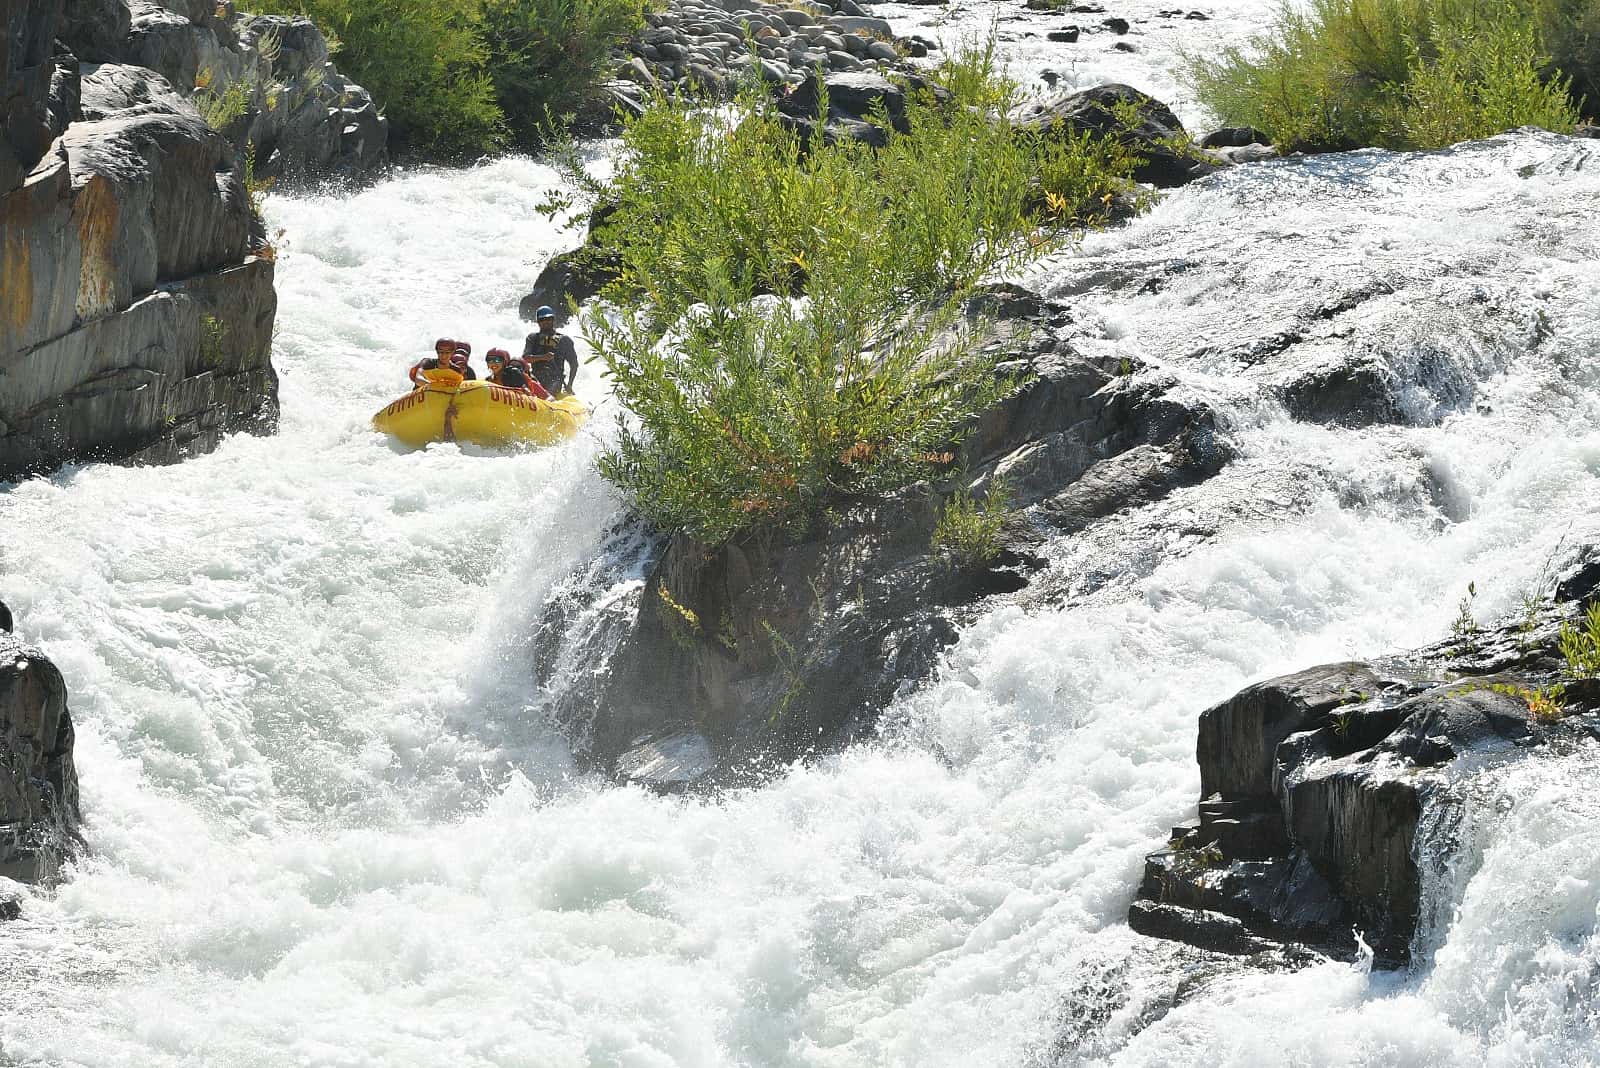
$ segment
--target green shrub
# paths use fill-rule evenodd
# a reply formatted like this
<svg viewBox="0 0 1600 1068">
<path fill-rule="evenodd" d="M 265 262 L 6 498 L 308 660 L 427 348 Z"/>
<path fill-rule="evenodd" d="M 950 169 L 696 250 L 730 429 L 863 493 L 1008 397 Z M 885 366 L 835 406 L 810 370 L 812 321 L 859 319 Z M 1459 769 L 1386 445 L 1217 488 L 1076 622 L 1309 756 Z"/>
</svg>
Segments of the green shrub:
<svg viewBox="0 0 1600 1068">
<path fill-rule="evenodd" d="M 1563 623 L 1559 635 L 1559 646 L 1564 659 L 1568 676 L 1575 680 L 1600 678 L 1600 602 L 1590 606 L 1580 626 Z"/>
<path fill-rule="evenodd" d="M 575 111 L 595 85 L 608 73 L 612 46 L 643 27 L 644 0 L 487 0 L 485 7 L 485 38 L 492 61 L 490 71 L 497 101 L 514 142 L 526 148 L 536 148 L 547 122 Z"/>
<path fill-rule="evenodd" d="M 252 0 L 251 8 L 266 13 L 308 15 L 338 47 L 337 61 L 346 75 L 369 90 L 388 116 L 396 149 L 448 157 L 495 149 L 508 139 L 532 148 L 547 117 L 557 117 L 576 108 L 606 72 L 611 47 L 641 27 L 645 0 Z"/>
<path fill-rule="evenodd" d="M 223 133 L 248 112 L 250 100 L 250 88 L 242 81 L 235 81 L 219 90 L 215 87 L 214 75 L 210 68 L 204 68 L 198 73 L 192 101 L 203 119 L 214 130 Z"/>
<path fill-rule="evenodd" d="M 1000 539 L 1011 503 L 1010 487 L 1001 479 L 993 480 L 982 503 L 974 500 L 968 488 L 963 486 L 943 503 L 933 534 L 931 549 L 961 567 L 974 567 L 991 563 L 999 554 L 1002 547 Z"/>
<path fill-rule="evenodd" d="M 1132 159 L 1097 142 L 1025 138 L 974 109 L 915 96 L 907 103 L 907 133 L 889 133 L 883 149 L 802 139 L 782 124 L 764 92 L 750 91 L 729 115 L 663 99 L 626 127 L 616 179 L 588 191 L 613 207 L 595 233 L 595 257 L 614 259 L 621 271 L 603 294 L 611 309 L 585 319 L 585 332 L 623 404 L 634 414 L 600 468 L 638 510 L 658 524 L 716 543 L 752 527 L 803 528 L 840 501 L 889 493 L 940 470 L 979 414 L 1017 386 L 1016 380 L 996 373 L 962 317 L 966 299 L 980 279 L 1050 248 L 1049 236 L 1127 186 Z M 1057 187 L 1061 210 L 1035 213 L 1044 160 Z M 973 78 L 963 92 L 1001 97 L 992 83 Z M 579 161 L 569 156 L 563 167 L 574 184 L 583 182 Z M 935 341 L 955 335 L 936 359 L 926 356 Z"/>
<path fill-rule="evenodd" d="M 1286 148 L 1314 151 L 1377 145 L 1395 148 L 1433 148 L 1527 124 L 1567 132 L 1578 119 L 1578 103 L 1568 89 L 1593 84 L 1599 20 L 1591 0 L 1313 0 L 1304 8 L 1284 6 L 1272 31 L 1254 39 L 1246 49 L 1227 48 L 1217 60 L 1190 62 L 1189 74 L 1202 100 L 1225 121 L 1258 126 Z"/>
<path fill-rule="evenodd" d="M 487 69 L 491 58 L 484 42 L 482 0 L 252 0 L 251 7 L 265 13 L 306 15 L 340 45 L 336 61 L 347 76 L 370 91 L 390 120 L 394 147 L 445 156 L 482 151 L 497 144 L 502 134 L 503 119 Z"/>
</svg>

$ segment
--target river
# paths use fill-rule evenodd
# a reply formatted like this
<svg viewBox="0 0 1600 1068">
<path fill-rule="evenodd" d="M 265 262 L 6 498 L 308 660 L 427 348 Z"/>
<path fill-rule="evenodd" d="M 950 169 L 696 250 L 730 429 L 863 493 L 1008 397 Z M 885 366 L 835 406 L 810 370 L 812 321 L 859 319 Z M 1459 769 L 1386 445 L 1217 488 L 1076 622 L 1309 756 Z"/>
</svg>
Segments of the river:
<svg viewBox="0 0 1600 1068">
<path fill-rule="evenodd" d="M 965 629 L 935 680 L 888 711 L 884 738 L 718 798 L 668 800 L 577 772 L 529 671 L 527 644 L 547 598 L 585 577 L 621 507 L 592 469 L 615 415 L 592 365 L 578 387 L 600 410 L 583 437 L 559 449 L 500 456 L 447 445 L 397 452 L 366 425 L 438 334 L 515 346 L 515 302 L 543 257 L 574 242 L 535 212 L 554 175 L 525 158 L 401 175 L 357 194 L 271 198 L 269 216 L 282 235 L 276 361 L 284 419 L 275 437 L 232 436 L 216 453 L 164 469 L 87 465 L 0 491 L 0 568 L 22 632 L 56 659 L 70 685 L 89 854 L 57 891 L 21 890 L 24 918 L 0 928 L 0 1065 L 630 1066 L 1591 1064 L 1600 1062 L 1600 826 L 1591 776 L 1524 773 L 1484 784 L 1485 821 L 1470 865 L 1439 885 L 1446 917 L 1414 972 L 1387 975 L 1332 962 L 1291 974 L 1225 973 L 1167 1012 L 1181 953 L 1128 932 L 1123 920 L 1145 854 L 1194 809 L 1194 717 L 1248 681 L 1330 659 L 1382 654 L 1444 635 L 1471 580 L 1480 618 L 1513 612 L 1552 555 L 1593 532 L 1600 477 L 1600 159 L 1535 134 L 1468 152 L 1279 164 L 1177 192 L 1151 213 L 1040 268 L 1035 281 L 1061 292 L 1092 292 L 1082 344 L 1140 356 L 1223 406 L 1238 459 L 1221 476 L 1052 547 L 1053 598 L 1000 603 Z M 1241 307 L 1266 327 L 1295 298 L 1375 276 L 1403 295 L 1352 325 L 1393 358 L 1443 351 L 1446 366 L 1420 377 L 1407 425 L 1353 429 L 1294 421 L 1268 402 L 1216 323 Z M 1183 261 L 1181 286 L 1093 290 L 1085 278 Z"/>
</svg>

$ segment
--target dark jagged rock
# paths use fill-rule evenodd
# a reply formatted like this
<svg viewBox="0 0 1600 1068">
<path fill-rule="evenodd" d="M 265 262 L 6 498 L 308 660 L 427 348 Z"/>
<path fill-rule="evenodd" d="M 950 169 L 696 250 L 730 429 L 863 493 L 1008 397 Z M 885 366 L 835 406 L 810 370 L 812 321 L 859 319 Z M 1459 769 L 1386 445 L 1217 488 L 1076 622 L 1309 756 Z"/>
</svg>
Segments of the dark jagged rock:
<svg viewBox="0 0 1600 1068">
<path fill-rule="evenodd" d="M 61 117 L 52 106 L 53 89 L 58 74 L 53 44 L 62 13 L 62 2 L 20 2 L 9 0 L 0 6 L 0 16 L 4 17 L 5 39 L 0 43 L 4 64 L 0 68 L 0 195 L 15 190 L 38 162 L 44 158 L 61 127 Z"/>
<path fill-rule="evenodd" d="M 1581 561 L 1558 584 L 1555 591 L 1555 599 L 1559 602 L 1576 602 L 1585 609 L 1600 600 L 1600 547 L 1590 546 L 1581 551 Z"/>
<path fill-rule="evenodd" d="M 77 843 L 78 785 L 72 756 L 73 728 L 60 672 L 43 654 L 8 634 L 0 634 L 0 876 L 27 882 L 52 880 Z"/>
<path fill-rule="evenodd" d="M 1327 665 L 1255 685 L 1201 715 L 1197 748 L 1203 787 L 1197 822 L 1176 829 L 1169 847 L 1149 857 L 1131 922 L 1146 932 L 1219 949 L 1239 932 L 1215 918 L 1229 916 L 1253 936 L 1309 945 L 1345 958 L 1355 954 L 1357 932 L 1384 966 L 1403 965 L 1410 957 L 1424 902 L 1417 835 L 1427 808 L 1451 802 L 1456 761 L 1479 768 L 1531 758 L 1558 759 L 1592 734 L 1600 687 L 1570 682 L 1566 719 L 1537 721 L 1526 694 L 1560 678 L 1555 635 L 1571 609 L 1545 609 L 1531 631 L 1522 623 L 1384 661 Z"/>
<path fill-rule="evenodd" d="M 63 21 L 58 31 L 60 39 L 81 62 L 95 64 L 115 61 L 121 54 L 130 30 L 131 19 L 127 4 L 121 0 L 66 0 Z"/>
<path fill-rule="evenodd" d="M 632 613 L 615 617 L 603 645 L 617 644 L 591 691 L 578 686 L 561 695 L 558 716 L 590 760 L 615 774 L 634 777 L 639 752 L 654 761 L 656 738 L 702 738 L 712 760 L 692 762 L 695 780 L 737 778 L 742 769 L 835 748 L 872 731 L 879 711 L 910 682 L 927 677 L 956 634 L 959 615 L 986 598 L 1018 592 L 1041 563 L 1031 549 L 1059 518 L 1047 504 L 1094 468 L 1147 446 L 1169 458 L 1166 473 L 1140 487 L 1152 499 L 1179 481 L 1219 467 L 1224 453 L 1210 441 L 1210 415 L 1133 385 L 1078 355 L 1059 336 L 1061 310 L 1027 291 L 1003 286 L 974 303 L 973 312 L 1000 319 L 988 349 L 997 367 L 1034 374 L 1026 387 L 984 416 L 960 459 L 981 495 L 996 475 L 1006 476 L 1015 506 L 1023 509 L 1004 531 L 998 555 L 986 564 L 957 564 L 930 547 L 942 495 L 935 487 L 915 487 L 883 502 L 850 508 L 799 537 L 759 533 L 713 549 L 683 537 L 668 539 L 645 569 L 647 579 Z M 1090 522 L 1095 503 L 1078 501 L 1078 519 Z M 1129 497 L 1107 495 L 1104 507 L 1122 507 Z M 566 619 L 549 621 L 552 636 L 568 627 Z"/>
<path fill-rule="evenodd" d="M 1219 913 L 1201 912 L 1175 905 L 1139 900 L 1130 907 L 1128 918 L 1129 925 L 1134 931 L 1151 937 L 1183 940 L 1201 949 L 1232 955 L 1249 955 L 1269 952 L 1277 948 L 1277 943 L 1253 934 L 1241 921 Z"/>
<path fill-rule="evenodd" d="M 949 100 L 949 92 L 918 76 L 906 75 L 895 81 L 873 72 L 850 72 L 827 74 L 821 77 L 813 70 L 793 91 L 779 98 L 778 110 L 785 124 L 808 139 L 820 128 L 826 143 L 854 140 L 879 147 L 887 143 L 887 135 L 881 124 L 886 121 L 891 129 L 903 133 L 908 132 L 906 113 L 906 91 L 930 93 L 937 100 Z M 826 116 L 821 113 L 821 101 L 825 95 L 828 105 Z"/>
<path fill-rule="evenodd" d="M 2 601 L 0 601 L 0 631 L 8 634 L 12 632 L 14 628 L 14 620 L 11 612 L 8 606 Z"/>
<path fill-rule="evenodd" d="M 1237 127 L 1223 127 L 1208 133 L 1200 142 L 1201 147 L 1208 149 L 1271 144 L 1271 138 L 1250 125 Z"/>
<path fill-rule="evenodd" d="M 1182 123 L 1166 105 L 1127 85 L 1108 84 L 1077 92 L 1060 93 L 1021 105 L 1011 116 L 1018 128 L 1048 136 L 1055 132 L 1075 135 L 1087 132 L 1100 136 L 1115 136 L 1145 160 L 1133 173 L 1136 179 L 1161 187 L 1175 187 L 1217 171 L 1218 162 L 1180 149 L 1185 133 Z M 1137 117 L 1136 123 L 1128 126 L 1117 113 L 1131 110 Z"/>
<path fill-rule="evenodd" d="M 558 324 L 566 321 L 571 303 L 582 303 L 599 294 L 617 275 L 620 264 L 599 254 L 594 239 L 595 230 L 604 225 L 615 211 L 615 204 L 601 204 L 593 209 L 588 218 L 585 244 L 578 249 L 556 255 L 544 266 L 531 291 L 519 301 L 519 315 L 523 320 L 534 321 L 538 307 L 549 306 L 556 312 Z"/>
</svg>

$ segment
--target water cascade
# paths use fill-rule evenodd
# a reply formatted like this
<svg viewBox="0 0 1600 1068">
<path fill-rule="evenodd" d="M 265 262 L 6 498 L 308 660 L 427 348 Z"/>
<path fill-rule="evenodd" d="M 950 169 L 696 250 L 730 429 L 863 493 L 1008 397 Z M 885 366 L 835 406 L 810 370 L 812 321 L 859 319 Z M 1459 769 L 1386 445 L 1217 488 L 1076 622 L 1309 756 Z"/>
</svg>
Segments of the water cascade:
<svg viewBox="0 0 1600 1068">
<path fill-rule="evenodd" d="M 1600 487 L 1600 155 L 1531 132 L 1425 158 L 1369 153 L 1245 169 L 1190 188 L 1040 270 L 1032 283 L 1076 303 L 1085 349 L 1130 353 L 1222 410 L 1237 458 L 1221 475 L 1054 544 L 1049 572 L 966 627 L 936 678 L 887 711 L 883 738 L 718 797 L 664 798 L 586 776 L 545 714 L 547 692 L 594 665 L 571 653 L 541 688 L 527 642 L 548 599 L 589 579 L 621 511 L 591 467 L 612 419 L 592 366 L 578 384 L 603 410 L 572 445 L 506 457 L 446 445 L 399 453 L 365 425 L 439 333 L 511 345 L 530 266 L 571 241 L 534 212 L 553 176 L 526 159 L 402 175 L 357 195 L 274 197 L 268 215 L 286 234 L 279 267 L 283 428 L 170 468 L 87 466 L 11 486 L 0 498 L 5 599 L 70 680 L 90 854 L 56 892 L 24 891 L 23 917 L 0 930 L 0 1062 L 19 1065 L 1128 1065 L 1597 1063 L 1600 880 L 1591 773 L 1487 781 L 1474 862 L 1437 878 L 1427 963 L 1396 975 L 1330 962 L 1283 974 L 1195 974 L 1180 948 L 1139 938 L 1122 922 L 1145 854 L 1194 806 L 1194 717 L 1250 680 L 1314 663 L 1415 645 L 1444 633 L 1470 578 L 1481 617 L 1510 612 L 1547 557 L 1586 532 Z M 1328 351 L 1357 345 L 1416 385 L 1396 394 L 1399 417 L 1357 427 L 1292 417 L 1263 387 L 1281 368 L 1252 348 L 1310 301 L 1330 300 Z M 625 569 L 608 598 L 626 598 L 640 579 Z"/>
</svg>

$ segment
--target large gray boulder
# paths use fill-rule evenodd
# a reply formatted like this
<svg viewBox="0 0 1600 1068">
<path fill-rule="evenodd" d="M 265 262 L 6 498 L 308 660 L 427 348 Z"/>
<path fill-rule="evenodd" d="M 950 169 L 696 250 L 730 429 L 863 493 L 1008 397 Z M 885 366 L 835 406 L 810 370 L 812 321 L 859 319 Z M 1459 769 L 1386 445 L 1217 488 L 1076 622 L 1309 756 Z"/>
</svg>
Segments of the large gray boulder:
<svg viewBox="0 0 1600 1068">
<path fill-rule="evenodd" d="M 7 236 L 0 258 L 8 299 L 0 324 L 0 478 L 50 468 L 74 458 L 136 456 L 164 460 L 209 447 L 227 430 L 269 425 L 276 411 L 276 380 L 269 361 L 274 304 L 271 259 L 255 256 L 259 238 L 233 147 L 183 102 L 170 100 L 158 76 L 148 75 L 137 107 L 71 125 L 21 188 L 0 198 L 0 219 Z M 114 90 L 91 77 L 94 112 Z"/>
<path fill-rule="evenodd" d="M 30 882 L 52 879 L 77 844 L 78 788 L 72 753 L 74 733 L 61 673 L 42 653 L 7 633 L 0 633 L 0 877 Z"/>
<path fill-rule="evenodd" d="M 321 32 L 305 18 L 256 18 L 239 13 L 230 0 L 0 0 L 6 37 L 0 43 L 0 254 L 0 480 L 88 458 L 168 461 L 211 448 L 230 430 L 270 428 L 276 417 L 276 377 L 269 361 L 275 301 L 271 247 L 250 203 L 246 159 L 255 162 L 255 176 L 369 175 L 387 163 L 387 124 L 366 92 L 338 75 Z M 239 105 L 227 122 L 214 105 L 225 98 Z"/>
<path fill-rule="evenodd" d="M 1418 842 L 1427 812 L 1457 807 L 1467 774 L 1527 760 L 1563 760 L 1599 736 L 1600 685 L 1567 681 L 1565 718 L 1535 718 L 1526 695 L 1563 678 L 1556 636 L 1576 608 L 1554 602 L 1530 620 L 1378 662 L 1329 664 L 1254 685 L 1201 715 L 1197 751 L 1203 789 L 1196 821 L 1177 828 L 1168 847 L 1150 856 L 1129 920 L 1136 930 L 1224 952 L 1256 953 L 1260 943 L 1239 941 L 1218 918 L 1225 917 L 1259 939 L 1304 944 L 1347 958 L 1358 953 L 1357 934 L 1372 949 L 1379 965 L 1400 966 L 1410 961 L 1425 908 L 1423 863 L 1453 864 L 1449 855 L 1425 855 Z"/>
<path fill-rule="evenodd" d="M 131 15 L 124 0 L 66 0 L 63 21 L 59 30 L 59 39 L 82 63 L 100 63 L 113 61 L 122 55 L 131 27 Z"/>
</svg>

